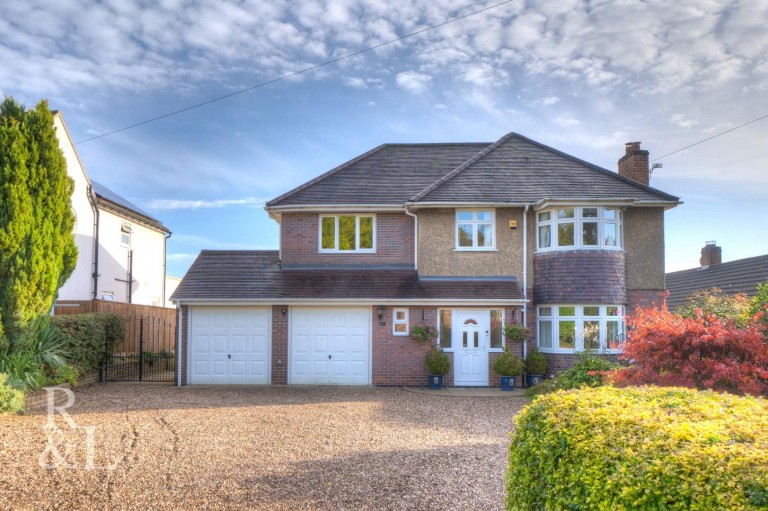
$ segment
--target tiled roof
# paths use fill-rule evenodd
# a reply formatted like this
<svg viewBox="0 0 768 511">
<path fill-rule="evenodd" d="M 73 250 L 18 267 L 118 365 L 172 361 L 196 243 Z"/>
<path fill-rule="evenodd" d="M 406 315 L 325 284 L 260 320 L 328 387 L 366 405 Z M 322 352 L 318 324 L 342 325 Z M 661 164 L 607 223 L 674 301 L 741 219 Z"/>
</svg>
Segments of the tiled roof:
<svg viewBox="0 0 768 511">
<path fill-rule="evenodd" d="M 589 163 L 514 133 L 510 133 L 488 148 L 477 158 L 456 169 L 424 191 L 414 197 L 414 201 L 427 202 L 534 202 L 544 199 L 619 199 L 654 201 L 678 201 L 676 197 L 621 177 L 616 173 Z"/>
<path fill-rule="evenodd" d="M 95 192 L 99 198 L 106 200 L 118 206 L 123 209 L 133 213 L 141 217 L 146 221 L 163 230 L 169 231 L 160 221 L 128 200 L 117 194 L 103 185 L 95 181 L 91 180 L 91 183 Z"/>
<path fill-rule="evenodd" d="M 402 205 L 411 197 L 491 144 L 487 143 L 463 143 L 459 144 L 385 144 L 339 166 L 334 169 L 267 203 L 267 206 L 346 204 L 371 204 Z"/>
<path fill-rule="evenodd" d="M 402 205 L 407 202 L 469 202 L 530 203 L 545 199 L 615 199 L 677 202 L 678 198 L 650 187 L 641 185 L 609 171 L 514 133 L 509 133 L 494 143 L 436 144 L 388 144 L 380 146 L 267 203 L 267 207 L 298 205 L 338 205 L 349 204 Z"/>
<path fill-rule="evenodd" d="M 522 300 L 523 296 L 518 283 L 513 279 L 445 280 L 419 280 L 417 272 L 410 270 L 280 270 L 278 251 L 204 251 L 199 255 L 172 296 L 171 300 L 255 300 L 346 299 L 358 301 L 373 300 L 418 300 L 439 299 L 449 303 L 452 299 L 505 300 Z"/>
<path fill-rule="evenodd" d="M 768 255 L 764 255 L 703 267 L 668 273 L 666 275 L 666 283 L 670 294 L 667 300 L 668 309 L 674 310 L 684 302 L 686 298 L 696 291 L 709 290 L 716 287 L 729 294 L 745 293 L 749 296 L 755 295 L 757 285 L 768 281 Z"/>
</svg>

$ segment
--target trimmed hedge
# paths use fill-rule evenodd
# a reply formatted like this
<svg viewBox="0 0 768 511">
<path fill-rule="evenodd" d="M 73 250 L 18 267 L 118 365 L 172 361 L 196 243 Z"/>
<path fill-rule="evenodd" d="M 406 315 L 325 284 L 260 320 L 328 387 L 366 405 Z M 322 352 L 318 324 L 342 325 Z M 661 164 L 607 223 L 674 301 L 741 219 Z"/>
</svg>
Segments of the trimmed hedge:
<svg viewBox="0 0 768 511">
<path fill-rule="evenodd" d="M 24 409 L 25 400 L 23 392 L 7 384 L 7 375 L 3 373 L 0 373 L 0 415 L 5 414 L 14 414 Z"/>
<path fill-rule="evenodd" d="M 511 444 L 506 486 L 508 510 L 755 510 L 768 508 L 768 402 L 763 399 L 678 388 L 638 387 L 621 389 L 602 387 L 558 392 L 538 398 L 517 416 Z"/>
<path fill-rule="evenodd" d="M 98 369 L 103 359 L 107 343 L 111 345 L 124 339 L 125 331 L 125 323 L 123 318 L 114 314 L 102 313 L 85 314 L 58 316 L 53 317 L 53 323 L 66 339 L 65 355 L 68 362 L 75 367 L 82 373 L 86 373 Z"/>
</svg>

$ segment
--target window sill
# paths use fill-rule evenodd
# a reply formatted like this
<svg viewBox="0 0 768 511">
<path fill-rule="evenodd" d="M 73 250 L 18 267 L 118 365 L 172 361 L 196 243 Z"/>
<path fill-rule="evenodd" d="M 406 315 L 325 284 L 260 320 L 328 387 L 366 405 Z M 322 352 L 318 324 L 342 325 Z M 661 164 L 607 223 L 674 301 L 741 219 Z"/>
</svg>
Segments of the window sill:
<svg viewBox="0 0 768 511">
<path fill-rule="evenodd" d="M 624 248 L 608 247 L 572 247 L 563 247 L 544 249 L 537 249 L 534 254 L 541 254 L 563 252 L 572 252 L 576 251 L 593 252 L 597 251 L 620 252 L 624 252 Z"/>
<path fill-rule="evenodd" d="M 588 352 L 595 355 L 614 355 L 621 354 L 624 350 L 615 350 L 615 349 L 599 351 L 589 350 L 563 349 L 545 348 L 537 347 L 538 351 L 542 353 L 549 354 L 580 354 Z"/>
<path fill-rule="evenodd" d="M 318 254 L 347 254 L 351 255 L 360 254 L 376 254 L 376 249 L 371 250 L 365 249 L 367 250 L 355 250 L 345 251 L 335 250 L 322 249 L 318 250 Z"/>
<path fill-rule="evenodd" d="M 496 252 L 499 251 L 495 248 L 456 248 L 455 247 L 454 252 Z"/>
</svg>

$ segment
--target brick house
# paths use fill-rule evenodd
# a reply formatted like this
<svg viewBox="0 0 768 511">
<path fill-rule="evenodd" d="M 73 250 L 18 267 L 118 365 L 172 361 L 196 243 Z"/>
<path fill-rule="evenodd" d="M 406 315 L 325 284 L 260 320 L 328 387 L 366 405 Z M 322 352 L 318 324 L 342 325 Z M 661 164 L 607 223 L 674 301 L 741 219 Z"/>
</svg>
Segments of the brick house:
<svg viewBox="0 0 768 511">
<path fill-rule="evenodd" d="M 493 144 L 384 144 L 267 203 L 266 211 L 280 226 L 280 251 L 202 251 L 172 297 L 179 307 L 180 384 L 213 383 L 425 385 L 426 375 L 423 359 L 429 347 L 415 342 L 408 334 L 416 323 L 436 326 L 439 342 L 453 362 L 445 384 L 460 386 L 497 386 L 499 380 L 490 367 L 507 342 L 520 356 L 536 346 L 549 357 L 552 372 L 568 366 L 575 353 L 586 348 L 614 354 L 624 337 L 623 318 L 627 311 L 663 298 L 665 287 L 664 258 L 664 211 L 679 204 L 678 198 L 649 187 L 648 153 L 637 143 L 628 144 L 617 173 L 596 166 L 511 132 Z M 529 333 L 526 343 L 505 341 L 501 328 L 508 322 L 526 323 Z"/>
</svg>

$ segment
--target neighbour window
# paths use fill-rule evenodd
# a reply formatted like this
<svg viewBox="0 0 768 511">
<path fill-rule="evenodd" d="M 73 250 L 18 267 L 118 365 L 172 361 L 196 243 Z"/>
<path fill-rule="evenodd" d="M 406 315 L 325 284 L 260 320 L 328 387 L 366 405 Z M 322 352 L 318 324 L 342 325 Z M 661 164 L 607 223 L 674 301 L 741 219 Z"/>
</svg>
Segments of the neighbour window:
<svg viewBox="0 0 768 511">
<path fill-rule="evenodd" d="M 456 213 L 456 250 L 491 250 L 495 248 L 495 240 L 494 236 L 495 228 L 495 213 L 491 210 L 458 210 Z"/>
<path fill-rule="evenodd" d="M 131 238 L 132 228 L 127 224 L 123 224 L 121 228 L 121 236 L 120 240 L 121 242 L 121 246 L 124 247 L 129 248 L 131 243 Z"/>
<path fill-rule="evenodd" d="M 591 248 L 598 249 L 622 249 L 622 213 L 618 208 L 596 207 L 586 207 L 579 207 L 557 208 L 537 213 L 537 250 L 542 251 L 565 249 Z"/>
<path fill-rule="evenodd" d="M 593 351 L 610 352 L 620 351 L 625 335 L 623 315 L 623 307 L 618 305 L 549 305 L 538 307 L 538 329 L 537 336 L 538 346 L 542 351 L 555 352 Z"/>
<path fill-rule="evenodd" d="M 439 309 L 438 312 L 439 319 L 438 324 L 438 342 L 441 347 L 445 349 L 452 349 L 452 311 L 449 309 Z"/>
<path fill-rule="evenodd" d="M 490 347 L 493 351 L 495 349 L 502 350 L 504 346 L 503 343 L 503 309 L 494 309 L 490 311 Z"/>
<path fill-rule="evenodd" d="M 320 219 L 319 238 L 320 252 L 375 252 L 375 217 L 370 215 L 322 215 Z"/>
<path fill-rule="evenodd" d="M 409 330 L 408 326 L 409 318 L 409 314 L 408 309 L 393 309 L 393 335 L 398 336 L 404 336 L 409 335 Z"/>
</svg>

